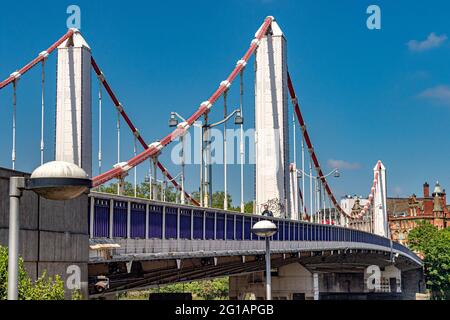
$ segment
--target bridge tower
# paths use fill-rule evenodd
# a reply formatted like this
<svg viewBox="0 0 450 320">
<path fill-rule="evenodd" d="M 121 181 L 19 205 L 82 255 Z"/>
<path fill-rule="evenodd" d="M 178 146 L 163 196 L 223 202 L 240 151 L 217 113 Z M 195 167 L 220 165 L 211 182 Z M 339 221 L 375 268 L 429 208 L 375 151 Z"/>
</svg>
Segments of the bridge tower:
<svg viewBox="0 0 450 320">
<path fill-rule="evenodd" d="M 375 189 L 374 204 L 373 208 L 374 222 L 374 233 L 381 236 L 385 237 L 390 238 L 390 235 L 388 223 L 387 209 L 386 172 L 385 166 L 379 161 L 374 169 L 374 177 L 378 172 L 378 176 L 377 183 Z"/>
<path fill-rule="evenodd" d="M 261 206 L 271 200 L 277 202 L 281 205 L 278 209 L 272 208 L 274 216 L 290 217 L 290 187 L 288 125 L 288 103 L 287 80 L 287 48 L 285 36 L 277 23 L 273 21 L 267 35 L 263 38 L 256 52 L 255 81 L 255 157 L 256 164 L 255 181 L 256 205 L 257 214 L 261 212 Z"/>
<path fill-rule="evenodd" d="M 57 50 L 58 54 L 57 65 L 57 81 L 56 114 L 55 160 L 65 161 L 74 163 L 81 167 L 87 172 L 89 176 L 92 176 L 92 125 L 91 102 L 91 49 L 79 32 L 75 30 L 74 34 L 60 45 Z"/>
</svg>

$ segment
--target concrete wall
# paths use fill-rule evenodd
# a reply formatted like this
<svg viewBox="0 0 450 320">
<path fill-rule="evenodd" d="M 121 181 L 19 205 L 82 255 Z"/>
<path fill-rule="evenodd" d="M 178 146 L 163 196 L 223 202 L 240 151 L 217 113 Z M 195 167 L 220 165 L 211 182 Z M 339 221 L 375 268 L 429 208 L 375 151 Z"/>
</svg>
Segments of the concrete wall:
<svg viewBox="0 0 450 320">
<path fill-rule="evenodd" d="M 81 271 L 82 292 L 87 292 L 87 270 L 89 251 L 88 218 L 88 200 L 86 194 L 77 199 L 69 201 L 50 201 L 42 198 L 30 191 L 25 191 L 21 199 L 20 210 L 20 254 L 24 260 L 25 269 L 33 279 L 45 271 L 52 276 L 57 274 L 61 276 L 66 286 L 67 268 L 72 265 L 78 266 Z M 27 174 L 2 168 L 0 168 L 0 245 L 8 246 L 9 204 L 9 176 L 27 176 Z"/>
</svg>

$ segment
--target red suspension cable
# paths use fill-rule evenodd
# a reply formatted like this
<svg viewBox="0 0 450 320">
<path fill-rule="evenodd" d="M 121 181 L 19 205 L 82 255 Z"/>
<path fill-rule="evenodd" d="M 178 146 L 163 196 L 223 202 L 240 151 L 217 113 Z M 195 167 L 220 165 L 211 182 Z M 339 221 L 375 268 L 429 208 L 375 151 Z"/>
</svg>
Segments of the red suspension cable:
<svg viewBox="0 0 450 320">
<path fill-rule="evenodd" d="M 338 211 L 346 216 L 350 216 L 342 210 L 330 188 L 324 175 L 316 155 L 308 133 L 306 129 L 305 123 L 302 115 L 300 109 L 293 85 L 288 71 L 288 87 L 296 115 L 303 133 L 304 138 L 310 155 L 315 167 L 318 176 L 321 180 L 323 186 L 324 186 L 327 193 L 333 204 Z"/>
<path fill-rule="evenodd" d="M 195 113 L 184 122 L 179 124 L 177 128 L 173 132 L 166 136 L 160 141 L 155 142 L 149 145 L 149 147 L 141 153 L 131 159 L 122 166 L 114 168 L 98 176 L 93 178 L 93 186 L 95 187 L 121 175 L 150 157 L 154 156 L 162 149 L 177 138 L 185 133 L 199 117 L 208 112 L 211 107 L 217 100 L 229 87 L 233 81 L 245 66 L 248 60 L 255 51 L 261 40 L 267 32 L 273 20 L 273 17 L 267 17 L 259 30 L 258 34 L 252 42 L 249 48 L 242 59 L 238 61 L 237 65 L 225 81 L 222 81 L 219 87 L 207 101 L 203 102 Z"/>
<path fill-rule="evenodd" d="M 133 134 L 138 140 L 145 150 L 149 148 L 149 147 L 142 137 L 137 129 L 133 124 L 127 115 L 111 88 L 106 80 L 104 75 L 93 57 L 91 57 L 91 63 L 94 70 L 118 111 L 121 115 L 131 130 Z M 161 162 L 157 161 L 157 165 L 163 174 L 174 186 L 177 190 L 181 192 L 181 187 L 168 171 L 162 164 Z M 188 193 L 185 190 L 184 193 L 185 197 L 197 206 L 201 205 Z"/>
<path fill-rule="evenodd" d="M 10 75 L 10 76 L 0 83 L 0 90 L 8 85 L 18 78 L 23 75 L 37 64 L 46 58 L 50 54 L 62 43 L 69 38 L 72 37 L 75 31 L 74 29 L 69 29 L 65 35 L 64 35 L 57 41 L 46 50 L 42 52 L 34 59 L 26 65 L 19 70 Z"/>
</svg>

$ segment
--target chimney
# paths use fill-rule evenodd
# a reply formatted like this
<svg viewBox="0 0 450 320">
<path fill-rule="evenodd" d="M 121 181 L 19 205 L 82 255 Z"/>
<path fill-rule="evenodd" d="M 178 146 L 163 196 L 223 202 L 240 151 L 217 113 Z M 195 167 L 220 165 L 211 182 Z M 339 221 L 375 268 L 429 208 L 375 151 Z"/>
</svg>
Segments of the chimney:
<svg viewBox="0 0 450 320">
<path fill-rule="evenodd" d="M 428 198 L 430 196 L 429 191 L 429 185 L 426 181 L 423 186 L 423 192 L 424 198 Z"/>
</svg>

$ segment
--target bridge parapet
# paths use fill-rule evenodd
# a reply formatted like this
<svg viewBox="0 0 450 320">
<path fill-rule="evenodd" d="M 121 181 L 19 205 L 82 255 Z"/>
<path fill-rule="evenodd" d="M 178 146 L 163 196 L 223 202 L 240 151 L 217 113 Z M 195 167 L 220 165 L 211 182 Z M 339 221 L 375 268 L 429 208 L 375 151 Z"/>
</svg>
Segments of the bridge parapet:
<svg viewBox="0 0 450 320">
<path fill-rule="evenodd" d="M 347 228 L 279 218 L 271 218 L 211 208 L 202 208 L 191 206 L 95 192 L 91 192 L 89 209 L 90 235 L 91 239 L 112 239 L 121 247 L 115 250 L 114 260 L 129 260 L 130 258 L 142 260 L 168 259 L 192 257 L 260 254 L 264 253 L 264 242 L 250 231 L 253 224 L 263 219 L 272 220 L 280 229 L 273 237 L 273 251 L 277 253 L 297 253 L 303 251 L 340 250 L 374 250 L 383 251 L 392 255 L 401 255 L 421 266 L 421 259 L 407 248 L 384 237 L 362 231 Z M 92 255 L 91 261 L 102 261 L 106 258 Z"/>
</svg>

